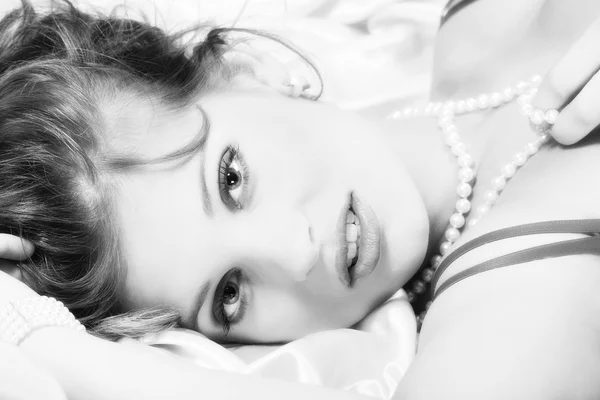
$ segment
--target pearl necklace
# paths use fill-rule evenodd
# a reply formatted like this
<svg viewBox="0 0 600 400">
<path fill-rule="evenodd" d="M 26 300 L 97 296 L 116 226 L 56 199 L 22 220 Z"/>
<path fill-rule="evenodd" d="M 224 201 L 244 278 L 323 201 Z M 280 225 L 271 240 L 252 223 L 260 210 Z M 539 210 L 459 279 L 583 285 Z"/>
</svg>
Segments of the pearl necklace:
<svg viewBox="0 0 600 400">
<path fill-rule="evenodd" d="M 402 119 L 414 117 L 437 117 L 439 127 L 446 143 L 457 160 L 459 171 L 456 192 L 458 196 L 454 212 L 450 218 L 443 240 L 439 246 L 439 253 L 432 257 L 430 265 L 421 272 L 421 278 L 412 278 L 412 289 L 407 291 L 409 301 L 413 303 L 420 294 L 424 293 L 442 259 L 461 235 L 461 229 L 474 226 L 494 205 L 507 183 L 528 160 L 539 151 L 540 147 L 549 140 L 549 130 L 556 120 L 559 111 L 553 109 L 545 110 L 534 109 L 531 102 L 542 79 L 538 74 L 527 81 L 522 81 L 499 92 L 486 93 L 460 100 L 451 100 L 444 102 L 429 102 L 422 108 L 410 107 L 391 113 L 389 119 Z M 531 127 L 538 134 L 535 139 L 527 144 L 525 148 L 517 152 L 511 161 L 502 167 L 499 175 L 492 179 L 490 188 L 483 193 L 483 204 L 477 207 L 470 215 L 467 222 L 465 217 L 471 210 L 471 203 L 469 199 L 473 191 L 473 182 L 477 176 L 473 158 L 469 153 L 467 147 L 462 140 L 454 116 L 497 108 L 516 100 L 521 114 L 528 117 Z M 425 310 L 417 316 L 417 325 L 419 330 L 431 301 L 425 305 Z"/>
</svg>

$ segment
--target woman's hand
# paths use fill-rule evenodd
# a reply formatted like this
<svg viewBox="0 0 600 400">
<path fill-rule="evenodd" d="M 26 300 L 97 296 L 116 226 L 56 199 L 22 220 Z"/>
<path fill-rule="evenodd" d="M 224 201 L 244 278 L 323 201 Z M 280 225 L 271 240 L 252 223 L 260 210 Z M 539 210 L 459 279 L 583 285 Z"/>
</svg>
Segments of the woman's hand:
<svg viewBox="0 0 600 400">
<path fill-rule="evenodd" d="M 36 293 L 22 282 L 23 278 L 20 270 L 14 262 L 30 258 L 34 251 L 34 247 L 31 243 L 16 236 L 8 234 L 0 234 L 0 307 L 7 301 L 14 300 L 25 297 L 30 297 Z"/>
<path fill-rule="evenodd" d="M 554 67 L 545 76 L 532 103 L 533 107 L 537 109 L 555 109 L 560 111 L 555 123 L 550 133 L 557 142 L 567 145 L 576 143 L 586 136 L 600 125 L 600 76 L 598 72 L 600 68 L 600 49 L 598 45 L 600 41 L 600 18 L 597 18 L 585 32 L 571 47 Z"/>
<path fill-rule="evenodd" d="M 0 399 L 40 400 L 38 399 L 53 400 L 66 400 L 67 398 L 64 392 L 54 377 L 45 370 L 35 365 L 16 347 L 0 342 Z"/>
</svg>

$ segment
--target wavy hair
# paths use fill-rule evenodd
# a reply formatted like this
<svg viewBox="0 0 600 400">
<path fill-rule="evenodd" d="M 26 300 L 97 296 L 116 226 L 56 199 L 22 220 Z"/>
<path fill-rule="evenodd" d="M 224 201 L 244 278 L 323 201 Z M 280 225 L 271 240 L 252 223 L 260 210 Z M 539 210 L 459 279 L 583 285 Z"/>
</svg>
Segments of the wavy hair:
<svg viewBox="0 0 600 400">
<path fill-rule="evenodd" d="M 202 142 L 201 137 L 180 150 L 155 160 L 137 159 L 131 155 L 117 154 L 105 145 L 105 122 L 102 105 L 106 98 L 113 99 L 123 93 L 152 99 L 167 107 L 176 108 L 191 104 L 198 96 L 231 79 L 236 73 L 236 67 L 226 62 L 223 56 L 229 48 L 224 33 L 231 29 L 211 29 L 202 42 L 187 46 L 181 40 L 190 30 L 170 35 L 147 23 L 125 18 L 84 13 L 67 0 L 54 4 L 51 11 L 40 13 L 27 1 L 23 0 L 21 7 L 0 20 L 0 231 L 17 235 L 32 242 L 36 250 L 33 256 L 19 264 L 29 285 L 39 293 L 60 299 L 92 333 L 113 340 L 126 336 L 135 337 L 178 325 L 179 316 L 174 310 L 158 309 L 125 312 L 118 301 L 127 269 L 120 248 L 118 228 L 114 224 L 113 172 L 142 164 L 183 158 L 193 154 Z"/>
</svg>

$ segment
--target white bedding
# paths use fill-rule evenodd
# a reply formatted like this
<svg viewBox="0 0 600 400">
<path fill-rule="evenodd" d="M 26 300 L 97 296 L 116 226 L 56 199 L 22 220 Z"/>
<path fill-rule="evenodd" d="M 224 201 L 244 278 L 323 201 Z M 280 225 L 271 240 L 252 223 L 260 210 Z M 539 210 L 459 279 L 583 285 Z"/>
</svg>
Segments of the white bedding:
<svg viewBox="0 0 600 400">
<path fill-rule="evenodd" d="M 354 329 L 342 329 L 319 332 L 281 346 L 254 345 L 225 348 L 192 331 L 177 329 L 157 335 L 147 336 L 142 342 L 184 358 L 199 366 L 298 382 L 352 391 L 384 400 L 390 398 L 413 358 L 416 350 L 416 329 L 415 316 L 403 290 L 397 294 L 372 313 Z"/>
</svg>

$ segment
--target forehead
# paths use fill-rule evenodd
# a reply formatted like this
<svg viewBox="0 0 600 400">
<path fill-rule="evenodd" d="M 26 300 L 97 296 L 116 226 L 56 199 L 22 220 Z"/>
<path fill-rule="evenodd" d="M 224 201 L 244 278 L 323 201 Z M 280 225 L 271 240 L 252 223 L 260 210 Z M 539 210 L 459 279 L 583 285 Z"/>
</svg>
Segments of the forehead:
<svg viewBox="0 0 600 400">
<path fill-rule="evenodd" d="M 122 97 L 113 101 L 104 100 L 100 106 L 105 142 L 110 152 L 115 152 L 119 154 L 133 154 L 147 158 L 157 158 L 177 150 L 193 140 L 202 129 L 204 123 L 204 119 L 200 109 L 193 104 L 176 109 L 169 108 L 150 98 L 141 98 L 137 96 Z"/>
</svg>

